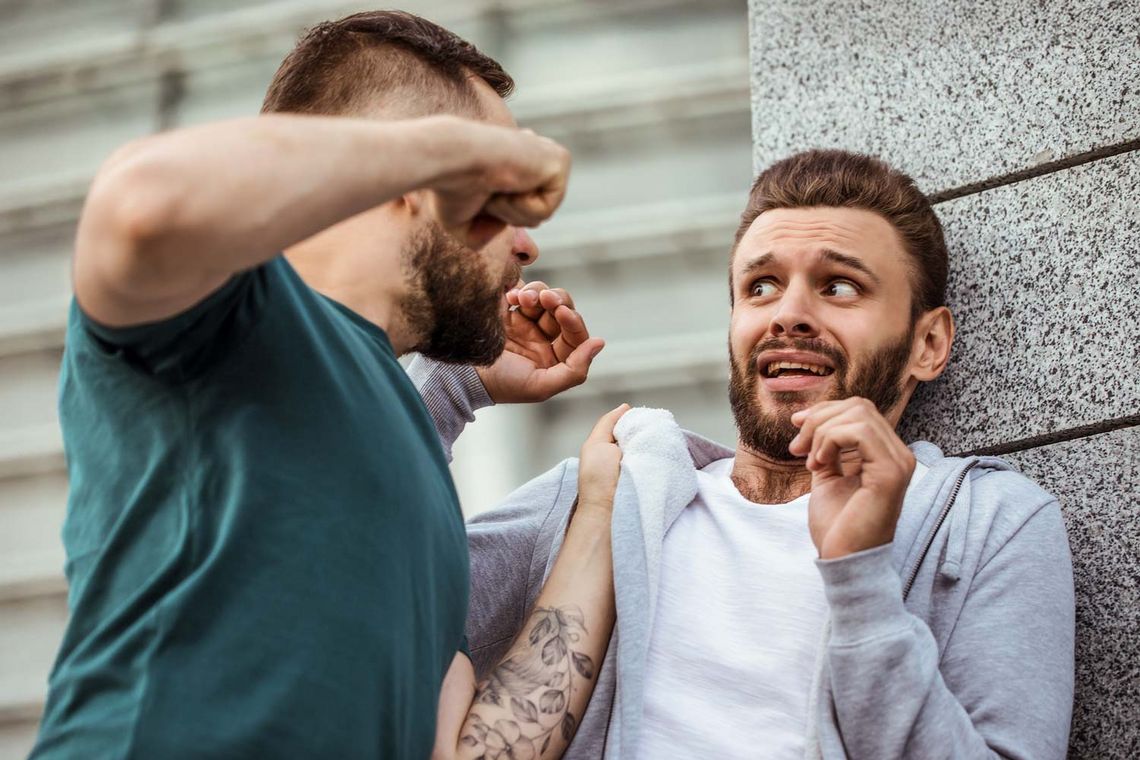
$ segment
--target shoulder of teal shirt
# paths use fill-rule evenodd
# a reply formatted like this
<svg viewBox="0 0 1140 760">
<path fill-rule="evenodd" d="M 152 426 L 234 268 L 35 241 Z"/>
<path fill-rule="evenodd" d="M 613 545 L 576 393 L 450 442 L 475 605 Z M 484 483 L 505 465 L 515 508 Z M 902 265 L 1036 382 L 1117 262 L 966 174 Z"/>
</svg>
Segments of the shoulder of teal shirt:
<svg viewBox="0 0 1140 760">
<path fill-rule="evenodd" d="M 239 343 L 243 335 L 255 326 L 271 293 L 285 289 L 293 270 L 278 256 L 262 265 L 233 275 L 223 285 L 182 312 L 160 320 L 121 327 L 102 324 L 86 313 L 73 297 L 67 339 L 70 348 L 121 360 L 141 373 L 169 383 L 185 382 L 203 373 L 222 355 Z"/>
</svg>

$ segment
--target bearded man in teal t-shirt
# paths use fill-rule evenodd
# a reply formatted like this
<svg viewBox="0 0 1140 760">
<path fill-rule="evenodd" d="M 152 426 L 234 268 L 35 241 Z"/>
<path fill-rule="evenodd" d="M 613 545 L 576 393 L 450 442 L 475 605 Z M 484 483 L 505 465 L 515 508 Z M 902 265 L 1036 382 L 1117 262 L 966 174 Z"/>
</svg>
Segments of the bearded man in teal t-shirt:
<svg viewBox="0 0 1140 760">
<path fill-rule="evenodd" d="M 35 757 L 426 757 L 437 744 L 437 706 L 453 747 L 476 687 L 463 651 L 469 560 L 460 508 L 433 422 L 396 358 L 413 350 L 446 361 L 493 365 L 515 320 L 514 354 L 482 375 L 489 392 L 545 397 L 582 381 L 602 342 L 590 335 L 564 292 L 518 288 L 521 270 L 538 252 L 525 230 L 552 215 L 565 191 L 570 156 L 561 146 L 517 127 L 503 100 L 513 83 L 499 65 L 444 29 L 408 14 L 376 11 L 320 25 L 308 33 L 279 68 L 260 116 L 170 132 L 127 145 L 106 162 L 94 182 L 79 226 L 60 402 L 71 488 L 64 532 L 72 616 L 54 669 Z M 580 655 L 600 663 L 613 618 L 608 570 L 575 549 L 574 532 L 604 534 L 608 482 L 568 535 L 567 572 L 606 590 L 597 603 L 554 588 L 547 605 L 577 604 L 589 633 L 574 639 Z M 503 699 L 483 693 L 468 735 L 485 740 Z M 616 478 L 611 415 L 598 439 L 605 472 Z M 444 679 L 458 687 L 439 706 Z"/>
</svg>

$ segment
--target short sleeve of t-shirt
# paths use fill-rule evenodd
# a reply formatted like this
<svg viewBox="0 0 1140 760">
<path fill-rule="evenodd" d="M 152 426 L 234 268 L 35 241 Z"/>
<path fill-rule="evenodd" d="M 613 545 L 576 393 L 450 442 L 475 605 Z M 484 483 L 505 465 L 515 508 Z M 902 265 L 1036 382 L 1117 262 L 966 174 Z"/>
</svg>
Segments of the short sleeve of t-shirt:
<svg viewBox="0 0 1140 760">
<path fill-rule="evenodd" d="M 234 275 L 221 287 L 187 310 L 163 320 L 125 327 L 113 327 L 101 324 L 84 313 L 77 303 L 74 307 L 81 328 L 103 351 L 115 354 L 140 371 L 169 382 L 178 382 L 190 379 L 207 369 L 216 359 L 235 347 L 254 324 L 262 307 L 276 260 L 257 268 Z"/>
</svg>

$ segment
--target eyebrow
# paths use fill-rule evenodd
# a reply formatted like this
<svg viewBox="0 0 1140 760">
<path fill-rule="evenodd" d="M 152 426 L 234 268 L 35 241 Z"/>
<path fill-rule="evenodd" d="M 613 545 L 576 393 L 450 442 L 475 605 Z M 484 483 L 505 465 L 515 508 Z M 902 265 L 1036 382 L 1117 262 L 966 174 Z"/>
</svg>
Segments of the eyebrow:
<svg viewBox="0 0 1140 760">
<path fill-rule="evenodd" d="M 869 278 L 877 285 L 881 284 L 881 280 L 861 259 L 830 249 L 824 249 L 821 253 L 821 259 L 858 271 Z M 744 267 L 741 273 L 741 279 L 745 278 L 754 271 L 768 266 L 774 262 L 776 256 L 769 251 L 749 261 Z"/>
<path fill-rule="evenodd" d="M 872 280 L 876 285 L 881 284 L 880 278 L 860 259 L 830 249 L 826 249 L 821 252 L 822 259 L 850 268 L 863 274 Z"/>
<path fill-rule="evenodd" d="M 741 272 L 741 279 L 743 279 L 753 272 L 769 265 L 775 258 L 774 254 L 770 252 L 754 258 L 745 264 Z"/>
</svg>

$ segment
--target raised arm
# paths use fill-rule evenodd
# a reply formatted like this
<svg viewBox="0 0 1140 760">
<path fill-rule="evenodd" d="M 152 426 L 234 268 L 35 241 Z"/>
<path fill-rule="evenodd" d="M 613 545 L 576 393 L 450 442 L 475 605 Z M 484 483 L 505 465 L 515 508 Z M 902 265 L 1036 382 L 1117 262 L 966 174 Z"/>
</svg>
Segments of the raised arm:
<svg viewBox="0 0 1140 760">
<path fill-rule="evenodd" d="M 805 456 L 813 477 L 809 516 L 810 530 L 821 555 L 818 565 L 830 609 L 831 635 L 826 648 L 836 733 L 825 722 L 820 734 L 832 746 L 842 746 L 850 760 L 946 757 L 985 760 L 1048 760 L 1065 758 L 1073 698 L 1074 600 L 1071 560 L 1060 509 L 1054 498 L 1020 504 L 1012 489 L 1010 507 L 1026 514 L 1024 521 L 1011 520 L 995 537 L 995 548 L 983 554 L 944 652 L 940 652 L 930 627 L 905 608 L 901 581 L 891 562 L 891 540 L 915 459 L 870 401 L 852 398 L 818 404 L 791 417 L 801 429 L 789 450 Z M 1027 490 L 1020 499 L 1042 498 Z"/>
<path fill-rule="evenodd" d="M 470 660 L 458 653 L 444 681 L 440 699 L 434 760 L 475 758 L 509 749 L 511 757 L 560 758 L 570 742 L 592 694 L 615 618 L 611 540 L 611 516 L 621 454 L 612 434 L 615 424 L 628 408 L 625 404 L 600 418 L 581 451 L 578 502 L 554 566 L 520 634 L 496 667 L 477 685 Z"/>
<path fill-rule="evenodd" d="M 418 189 L 436 190 L 443 225 L 462 236 L 482 212 L 510 225 L 533 226 L 548 217 L 562 200 L 569 163 L 568 152 L 553 142 L 524 131 L 444 115 L 397 121 L 290 115 L 267 115 L 172 131 L 139 140 L 117 151 L 99 171 L 87 199 L 77 234 L 74 281 L 77 299 L 88 315 L 105 324 L 119 326 L 158 320 L 181 312 L 221 286 L 234 273 L 267 261 L 284 249 L 350 217 Z"/>
</svg>

